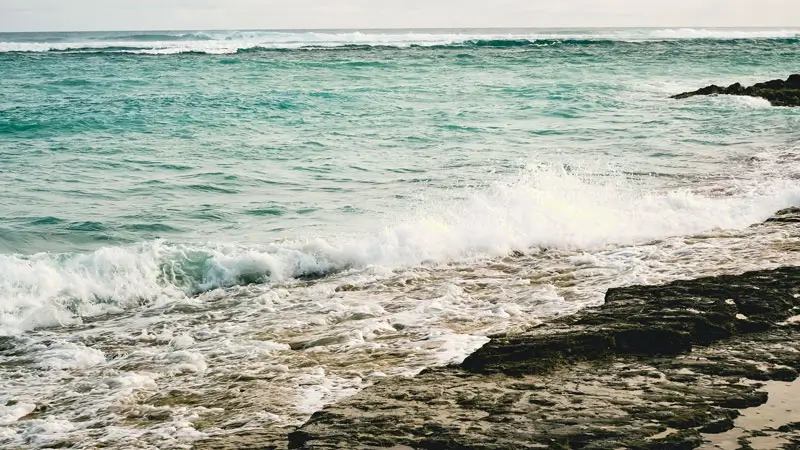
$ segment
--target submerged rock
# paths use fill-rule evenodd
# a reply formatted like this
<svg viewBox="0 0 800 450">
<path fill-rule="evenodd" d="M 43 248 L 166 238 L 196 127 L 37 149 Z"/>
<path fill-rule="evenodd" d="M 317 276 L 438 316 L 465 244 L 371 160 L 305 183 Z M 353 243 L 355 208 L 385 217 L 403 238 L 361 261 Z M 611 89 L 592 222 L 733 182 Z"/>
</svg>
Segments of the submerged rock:
<svg viewBox="0 0 800 450">
<path fill-rule="evenodd" d="M 793 74 L 786 80 L 774 80 L 762 83 L 758 83 L 749 87 L 745 87 L 738 83 L 725 87 L 714 85 L 708 86 L 695 91 L 683 93 L 670 97 L 674 99 L 683 99 L 695 96 L 706 95 L 733 95 L 757 97 L 763 98 L 767 100 L 774 106 L 800 106 L 800 74 Z"/>
</svg>

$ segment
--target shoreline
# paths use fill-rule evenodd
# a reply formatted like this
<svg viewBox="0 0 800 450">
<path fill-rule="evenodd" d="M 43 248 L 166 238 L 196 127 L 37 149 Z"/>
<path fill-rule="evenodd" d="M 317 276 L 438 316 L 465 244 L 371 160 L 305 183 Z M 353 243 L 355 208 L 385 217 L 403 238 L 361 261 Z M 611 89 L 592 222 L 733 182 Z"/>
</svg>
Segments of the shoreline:
<svg viewBox="0 0 800 450">
<path fill-rule="evenodd" d="M 790 267 L 677 281 L 663 285 L 622 287 L 608 290 L 605 304 L 540 325 L 520 334 L 491 336 L 491 341 L 457 365 L 426 370 L 414 378 L 388 379 L 314 414 L 303 426 L 288 435 L 291 449 L 372 448 L 459 449 L 548 448 L 617 448 L 768 448 L 800 444 L 800 423 L 784 410 L 797 403 L 779 394 L 798 390 L 800 364 L 800 323 L 795 319 L 800 311 L 800 267 Z M 774 214 L 765 224 L 794 227 L 800 222 L 800 209 L 792 208 Z"/>
</svg>

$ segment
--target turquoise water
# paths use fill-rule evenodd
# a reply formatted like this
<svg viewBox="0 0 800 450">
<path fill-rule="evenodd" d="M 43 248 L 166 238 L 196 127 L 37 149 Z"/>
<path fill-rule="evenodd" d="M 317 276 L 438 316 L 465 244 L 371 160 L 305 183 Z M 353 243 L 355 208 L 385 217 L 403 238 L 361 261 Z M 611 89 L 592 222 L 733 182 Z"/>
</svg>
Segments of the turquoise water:
<svg viewBox="0 0 800 450">
<path fill-rule="evenodd" d="M 87 383 L 110 375 L 150 394 L 183 383 L 174 368 L 178 359 L 198 393 L 224 381 L 207 379 L 252 352 L 273 352 L 289 373 L 273 405 L 258 406 L 290 424 L 307 416 L 316 407 L 367 385 L 370 373 L 411 370 L 460 358 L 484 342 L 483 335 L 595 303 L 608 286 L 634 282 L 654 282 L 760 264 L 751 255 L 764 241 L 736 234 L 781 208 L 800 203 L 800 110 L 772 107 L 759 99 L 728 97 L 669 100 L 670 95 L 710 84 L 751 83 L 798 73 L 799 30 L 443 30 L 375 32 L 204 32 L 0 34 L 0 335 L 17 336 L 37 370 L 58 372 L 26 387 L 3 387 L 23 405 L 45 402 L 66 373 Z M 60 436 L 92 443 L 101 439 L 75 417 L 73 404 L 54 409 Z M 321 376 L 286 346 L 290 341 L 324 339 Z M 81 405 L 102 417 L 109 405 L 133 402 L 108 385 Z M 335 358 L 368 348 L 394 356 L 355 368 Z M 502 277 L 491 264 L 515 251 L 533 255 Z M 721 233 L 729 238 L 697 248 L 683 240 L 701 233 Z M 136 435 L 136 429 L 107 416 L 104 423 L 122 427 L 119 436 Z M 135 359 L 148 344 L 164 356 Z M 15 439 L 34 430 L 12 420 Z M 160 439 L 185 439 L 163 429 L 151 424 Z M 764 257 L 764 265 L 792 258 L 777 252 Z M 273 347 L 252 347 L 264 332 Z M 358 383 L 336 367 L 360 373 Z M 401 337 L 386 341 L 384 325 Z M 347 298 L 341 287 L 362 286 Z M 402 353 L 422 341 L 428 342 L 410 354 Z M 536 257 L 543 250 L 562 256 Z"/>
<path fill-rule="evenodd" d="M 496 179 L 498 173 L 512 173 L 531 156 L 546 161 L 556 154 L 602 159 L 629 172 L 681 175 L 712 174 L 727 157 L 751 153 L 755 147 L 786 140 L 773 129 L 796 130 L 796 115 L 766 108 L 747 110 L 707 102 L 688 104 L 662 100 L 669 94 L 713 82 L 748 81 L 779 77 L 795 71 L 799 38 L 759 40 L 684 40 L 624 42 L 588 39 L 556 41 L 486 40 L 486 47 L 476 44 L 438 45 L 434 48 L 355 47 L 295 51 L 256 49 L 218 56 L 198 53 L 155 56 L 121 53 L 114 49 L 0 54 L 3 96 L 0 120 L 2 171 L 2 250 L 6 252 L 82 251 L 158 238 L 180 241 L 218 240 L 262 243 L 286 237 L 308 237 L 375 226 L 374 221 L 417 206 L 417 198 L 467 186 L 481 186 Z M 81 41 L 82 35 L 59 35 L 61 40 Z M 146 43 L 166 36 L 139 36 Z"/>
</svg>

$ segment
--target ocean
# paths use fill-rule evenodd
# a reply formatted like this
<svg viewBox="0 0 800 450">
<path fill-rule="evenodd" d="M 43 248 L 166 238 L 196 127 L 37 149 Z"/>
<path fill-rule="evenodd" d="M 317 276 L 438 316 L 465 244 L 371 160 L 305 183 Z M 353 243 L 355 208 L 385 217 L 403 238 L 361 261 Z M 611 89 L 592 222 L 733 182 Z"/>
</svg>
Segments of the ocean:
<svg viewBox="0 0 800 450">
<path fill-rule="evenodd" d="M 0 33 L 0 447 L 38 448 L 60 444 L 84 448 L 187 448 L 204 439 L 251 429 L 275 437 L 306 421 L 311 414 L 386 377 L 411 376 L 428 367 L 459 362 L 497 333 L 515 331 L 601 303 L 608 287 L 647 284 L 800 263 L 784 246 L 785 235 L 750 227 L 783 208 L 800 205 L 800 108 L 771 107 L 765 99 L 725 96 L 671 100 L 668 96 L 712 84 L 755 83 L 799 73 L 800 29 L 662 29 L 516 30 L 262 31 Z"/>
</svg>

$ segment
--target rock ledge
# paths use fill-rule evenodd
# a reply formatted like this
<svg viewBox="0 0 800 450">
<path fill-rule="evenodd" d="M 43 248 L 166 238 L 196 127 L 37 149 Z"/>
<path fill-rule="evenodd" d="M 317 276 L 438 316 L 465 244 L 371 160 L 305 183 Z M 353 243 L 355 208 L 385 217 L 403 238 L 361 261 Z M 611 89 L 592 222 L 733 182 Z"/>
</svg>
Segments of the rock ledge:
<svg viewBox="0 0 800 450">
<path fill-rule="evenodd" d="M 564 449 L 680 449 L 729 447 L 731 442 L 743 449 L 766 448 L 800 449 L 800 267 L 788 267 L 678 281 L 658 286 L 633 286 L 608 290 L 605 305 L 560 318 L 519 334 L 491 336 L 491 341 L 458 365 L 427 370 L 413 378 L 390 378 L 313 415 L 309 421 L 288 436 L 289 449 L 475 449 L 488 450 L 549 448 Z M 782 210 L 761 226 L 781 228 L 792 233 L 800 220 L 800 208 Z"/>
<path fill-rule="evenodd" d="M 800 106 L 800 74 L 793 74 L 785 81 L 779 79 L 753 85 L 754 86 L 745 87 L 738 82 L 727 87 L 723 87 L 715 85 L 711 85 L 695 91 L 683 93 L 670 97 L 674 99 L 683 99 L 695 96 L 708 95 L 732 95 L 756 97 L 767 99 L 774 106 L 787 106 L 791 107 Z"/>
</svg>

